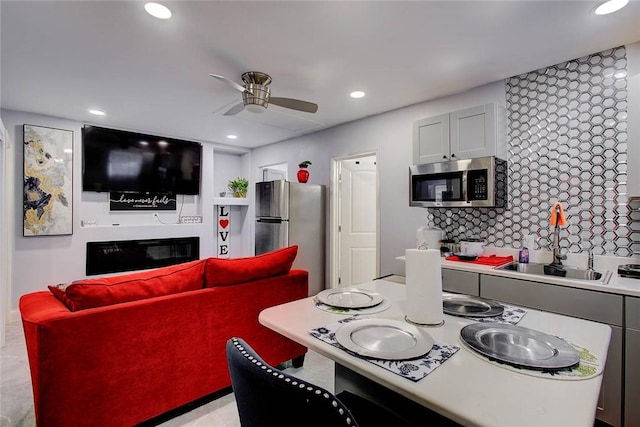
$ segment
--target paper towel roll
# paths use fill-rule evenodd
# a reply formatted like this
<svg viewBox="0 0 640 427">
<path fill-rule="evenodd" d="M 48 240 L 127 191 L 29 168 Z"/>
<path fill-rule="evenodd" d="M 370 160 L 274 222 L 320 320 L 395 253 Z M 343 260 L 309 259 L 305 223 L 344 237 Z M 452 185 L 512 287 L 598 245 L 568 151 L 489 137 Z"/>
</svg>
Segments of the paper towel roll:
<svg viewBox="0 0 640 427">
<path fill-rule="evenodd" d="M 429 250 L 407 249 L 405 253 L 405 269 L 407 309 L 405 315 L 410 322 L 427 325 L 440 325 L 443 321 L 442 283 L 441 272 L 441 259 L 439 250 Z"/>
</svg>

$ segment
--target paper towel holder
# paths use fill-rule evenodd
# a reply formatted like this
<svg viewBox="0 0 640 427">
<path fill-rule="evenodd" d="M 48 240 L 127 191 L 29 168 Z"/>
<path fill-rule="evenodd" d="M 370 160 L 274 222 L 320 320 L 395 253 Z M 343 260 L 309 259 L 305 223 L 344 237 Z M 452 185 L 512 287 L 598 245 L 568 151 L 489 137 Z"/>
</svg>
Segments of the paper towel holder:
<svg viewBox="0 0 640 427">
<path fill-rule="evenodd" d="M 409 319 L 407 315 L 405 315 L 404 318 L 406 322 L 419 327 L 440 327 L 444 325 L 445 321 L 444 318 L 441 322 L 433 324 L 428 324 L 416 322 Z"/>
</svg>

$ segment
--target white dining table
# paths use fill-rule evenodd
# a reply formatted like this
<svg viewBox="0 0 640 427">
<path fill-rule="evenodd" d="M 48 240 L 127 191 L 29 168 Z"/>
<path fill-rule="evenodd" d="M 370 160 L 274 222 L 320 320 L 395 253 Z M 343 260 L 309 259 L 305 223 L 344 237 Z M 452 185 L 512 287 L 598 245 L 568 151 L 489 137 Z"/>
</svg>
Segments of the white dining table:
<svg viewBox="0 0 640 427">
<path fill-rule="evenodd" d="M 348 315 L 318 309 L 314 304 L 314 296 L 265 309 L 259 314 L 261 324 L 295 341 L 336 362 L 336 387 L 356 383 L 353 378 L 363 378 L 360 390 L 373 397 L 377 391 L 386 393 L 383 400 L 388 400 L 391 394 L 414 405 L 435 412 L 462 425 L 496 427 L 553 427 L 593 427 L 602 375 L 580 380 L 564 380 L 534 376 L 523 370 L 519 371 L 489 360 L 467 347 L 460 338 L 460 330 L 475 320 L 444 314 L 443 326 L 424 328 L 435 342 L 461 347 L 455 354 L 427 376 L 415 382 L 387 370 L 310 335 L 310 330 L 334 323 Z M 571 343 L 587 348 L 604 366 L 611 333 L 609 325 L 526 308 L 527 312 L 518 325 L 560 337 Z M 356 287 L 377 292 L 391 301 L 391 306 L 383 311 L 361 317 L 399 320 L 404 321 L 406 308 L 405 285 L 384 279 L 379 279 Z"/>
</svg>

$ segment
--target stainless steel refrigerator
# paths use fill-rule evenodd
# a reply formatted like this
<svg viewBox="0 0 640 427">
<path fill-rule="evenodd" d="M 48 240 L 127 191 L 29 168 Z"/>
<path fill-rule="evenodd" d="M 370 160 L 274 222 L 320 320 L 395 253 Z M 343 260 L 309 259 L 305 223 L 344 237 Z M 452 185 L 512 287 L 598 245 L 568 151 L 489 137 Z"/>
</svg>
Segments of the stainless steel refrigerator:
<svg viewBox="0 0 640 427">
<path fill-rule="evenodd" d="M 309 295 L 315 295 L 325 288 L 325 186 L 289 182 L 285 180 L 277 180 L 256 183 L 256 206 L 255 251 L 256 255 L 276 249 L 293 245 L 298 245 L 298 253 L 292 268 L 307 270 L 309 274 Z"/>
</svg>

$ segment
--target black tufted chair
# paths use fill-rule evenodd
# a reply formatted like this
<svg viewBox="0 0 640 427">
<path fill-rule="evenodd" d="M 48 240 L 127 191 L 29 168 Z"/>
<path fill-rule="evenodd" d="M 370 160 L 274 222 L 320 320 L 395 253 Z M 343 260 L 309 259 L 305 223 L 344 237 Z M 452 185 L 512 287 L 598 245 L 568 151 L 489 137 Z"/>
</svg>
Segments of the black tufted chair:
<svg viewBox="0 0 640 427">
<path fill-rule="evenodd" d="M 271 366 L 262 360 L 246 342 L 239 338 L 232 338 L 227 342 L 226 351 L 231 380 L 242 427 L 304 427 L 363 426 L 369 425 L 398 427 L 409 425 L 393 414 L 365 399 L 350 393 L 345 396 L 356 415 L 336 396 L 324 389 L 287 374 Z"/>
</svg>

